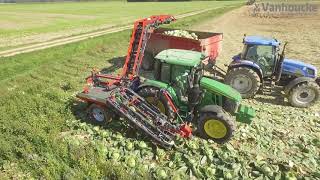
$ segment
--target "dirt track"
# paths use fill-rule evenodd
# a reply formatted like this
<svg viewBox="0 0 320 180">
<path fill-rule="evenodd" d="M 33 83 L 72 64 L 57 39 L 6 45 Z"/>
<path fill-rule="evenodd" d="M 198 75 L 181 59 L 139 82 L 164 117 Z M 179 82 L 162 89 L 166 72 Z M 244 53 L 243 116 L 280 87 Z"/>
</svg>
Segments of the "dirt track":
<svg viewBox="0 0 320 180">
<path fill-rule="evenodd" d="M 205 23 L 193 28 L 197 30 L 215 32 L 223 32 L 224 34 L 222 53 L 219 57 L 218 63 L 227 63 L 231 58 L 234 55 L 241 52 L 242 46 L 242 38 L 244 34 L 251 35 L 260 35 L 274 37 L 283 42 L 289 42 L 287 50 L 287 57 L 296 59 L 300 59 L 306 62 L 311 63 L 319 68 L 320 68 L 320 44 L 319 46 L 320 38 L 320 13 L 310 16 L 283 17 L 281 18 L 265 18 L 249 16 L 249 8 L 246 6 L 224 15 L 217 19 Z"/>
</svg>

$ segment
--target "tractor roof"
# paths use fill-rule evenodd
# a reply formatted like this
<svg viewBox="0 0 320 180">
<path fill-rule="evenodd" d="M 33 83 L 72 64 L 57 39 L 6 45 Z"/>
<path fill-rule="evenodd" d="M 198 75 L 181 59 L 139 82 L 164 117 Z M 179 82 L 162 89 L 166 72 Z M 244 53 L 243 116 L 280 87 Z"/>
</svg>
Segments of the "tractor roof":
<svg viewBox="0 0 320 180">
<path fill-rule="evenodd" d="M 271 38 L 268 38 L 260 36 L 245 36 L 244 40 L 244 44 L 255 45 L 260 45 L 275 46 L 279 46 L 280 44 L 280 42 L 275 39 Z"/>
<path fill-rule="evenodd" d="M 168 50 L 164 50 L 157 54 L 155 58 L 160 60 L 161 62 L 165 62 L 165 63 L 178 65 L 187 66 L 192 66 L 192 67 L 196 66 L 204 59 L 204 55 L 202 53 L 194 51 L 177 49 L 166 49 Z"/>
</svg>

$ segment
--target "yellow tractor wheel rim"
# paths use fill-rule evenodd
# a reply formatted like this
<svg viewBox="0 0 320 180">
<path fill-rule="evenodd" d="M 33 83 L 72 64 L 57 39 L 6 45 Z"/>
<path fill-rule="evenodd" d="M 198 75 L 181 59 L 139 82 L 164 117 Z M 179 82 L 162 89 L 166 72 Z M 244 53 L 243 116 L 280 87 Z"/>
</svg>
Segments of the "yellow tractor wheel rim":
<svg viewBox="0 0 320 180">
<path fill-rule="evenodd" d="M 157 100 L 153 97 L 147 97 L 146 100 L 147 102 L 156 106 L 160 111 L 161 112 L 165 114 L 165 107 L 163 103 L 159 100 Z"/>
<path fill-rule="evenodd" d="M 224 124 L 224 123 L 218 120 L 212 119 L 205 121 L 204 127 L 205 133 L 211 137 L 212 138 L 219 139 L 225 137 L 227 133 L 227 128 Z"/>
</svg>

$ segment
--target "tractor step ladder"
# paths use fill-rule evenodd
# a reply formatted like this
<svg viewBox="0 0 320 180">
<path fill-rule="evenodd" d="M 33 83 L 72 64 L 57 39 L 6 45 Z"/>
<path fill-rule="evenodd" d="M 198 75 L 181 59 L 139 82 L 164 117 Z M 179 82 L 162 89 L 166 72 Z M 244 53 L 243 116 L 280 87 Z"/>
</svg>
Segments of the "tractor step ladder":
<svg viewBox="0 0 320 180">
<path fill-rule="evenodd" d="M 275 82 L 270 79 L 266 79 L 265 81 L 264 79 L 262 93 L 266 95 L 269 94 L 271 94 L 273 91 L 274 85 L 275 87 Z"/>
</svg>

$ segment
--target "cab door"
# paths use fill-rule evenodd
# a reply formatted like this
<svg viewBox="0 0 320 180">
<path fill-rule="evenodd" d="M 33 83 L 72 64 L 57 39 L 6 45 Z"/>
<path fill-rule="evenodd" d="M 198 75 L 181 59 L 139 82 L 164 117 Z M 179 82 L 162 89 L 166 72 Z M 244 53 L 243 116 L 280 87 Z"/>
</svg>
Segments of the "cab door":
<svg viewBox="0 0 320 180">
<path fill-rule="evenodd" d="M 269 77 L 273 75 L 273 71 L 274 71 L 276 58 L 275 55 L 275 50 L 274 46 L 260 45 L 248 45 L 247 51 L 245 59 L 248 60 L 249 60 L 257 64 L 261 69 L 264 77 Z"/>
<path fill-rule="evenodd" d="M 179 100 L 185 104 L 189 103 L 188 102 L 188 96 L 187 92 L 188 88 L 188 76 L 190 72 L 190 68 L 185 66 L 176 65 L 172 65 L 171 74 L 171 83 L 173 88 L 174 88 Z"/>
</svg>

